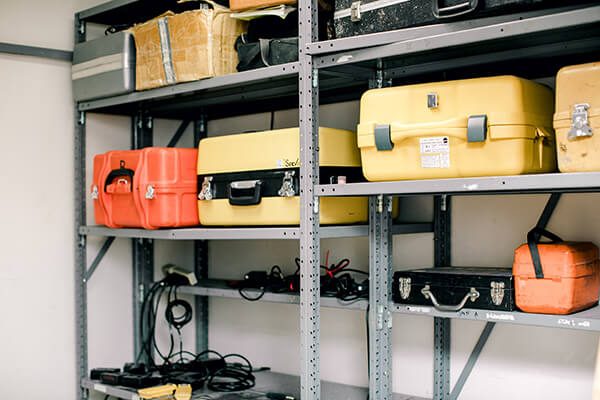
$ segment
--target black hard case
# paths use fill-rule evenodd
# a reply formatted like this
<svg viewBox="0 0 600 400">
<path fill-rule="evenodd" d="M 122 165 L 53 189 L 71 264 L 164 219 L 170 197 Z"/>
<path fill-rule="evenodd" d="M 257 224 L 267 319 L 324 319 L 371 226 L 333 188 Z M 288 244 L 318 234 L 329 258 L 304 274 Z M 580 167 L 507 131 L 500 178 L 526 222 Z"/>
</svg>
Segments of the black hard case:
<svg viewBox="0 0 600 400">
<path fill-rule="evenodd" d="M 386 31 L 409 27 L 447 22 L 459 19 L 471 19 L 494 15 L 507 14 L 528 10 L 557 7 L 574 5 L 580 3 L 593 3 L 593 0 L 390 0 L 360 0 L 360 20 L 353 23 L 349 11 L 356 0 L 336 0 L 334 18 L 335 36 L 339 38 Z"/>
<path fill-rule="evenodd" d="M 512 272 L 512 268 L 446 267 L 429 268 L 401 271 L 397 271 L 394 275 L 392 288 L 394 303 L 433 306 L 431 299 L 426 299 L 421 291 L 426 285 L 430 285 L 430 290 L 434 295 L 439 304 L 448 305 L 458 305 L 473 287 L 479 293 L 479 297 L 473 302 L 469 300 L 465 303 L 464 308 L 504 311 L 512 311 L 516 309 L 514 298 L 514 288 Z M 504 294 L 501 302 L 497 306 L 492 300 L 492 282 L 504 282 Z M 411 282 L 409 295 L 406 299 L 402 298 L 400 291 L 400 278 L 410 278 Z"/>
</svg>

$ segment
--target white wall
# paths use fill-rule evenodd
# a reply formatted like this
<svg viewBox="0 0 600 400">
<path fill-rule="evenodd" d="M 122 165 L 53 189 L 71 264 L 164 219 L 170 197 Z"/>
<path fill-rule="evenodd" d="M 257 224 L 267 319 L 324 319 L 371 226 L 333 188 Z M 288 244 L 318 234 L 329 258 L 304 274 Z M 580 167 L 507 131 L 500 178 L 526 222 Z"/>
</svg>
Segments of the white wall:
<svg viewBox="0 0 600 400">
<path fill-rule="evenodd" d="M 5 321 L 0 332 L 0 373 L 4 397 L 24 399 L 75 399 L 75 354 L 73 214 L 73 119 L 69 64 L 18 56 L 0 55 L 0 115 L 4 144 L 0 165 L 4 186 L 0 216 L 4 226 L 0 256 L 0 313 Z M 590 399 L 597 335 L 583 332 L 497 324 L 460 399 Z M 257 365 L 268 365 L 277 371 L 299 373 L 298 307 L 293 305 L 254 303 L 225 299 L 210 299 L 210 346 L 221 352 L 242 352 Z M 474 196 L 453 199 L 453 264 L 458 265 L 510 265 L 514 248 L 524 240 L 527 229 L 534 224 L 543 207 L 546 195 L 522 196 Z M 132 346 L 130 240 L 117 239 L 89 284 L 89 367 L 119 365 L 132 359 Z M 0 41 L 67 49 L 72 47 L 72 13 L 103 0 L 3 0 L 0 15 Z M 367 385 L 365 318 L 363 311 L 322 310 L 321 367 L 323 379 L 358 385 Z M 432 318 L 394 315 L 394 390 L 421 396 L 432 396 Z M 216 241 L 210 243 L 210 277 L 237 278 L 250 269 L 265 269 L 277 263 L 290 273 L 299 248 L 295 241 Z M 594 211 L 599 195 L 566 195 L 561 201 L 548 228 L 569 239 L 600 242 L 599 217 Z M 129 148 L 129 118 L 89 114 L 88 119 L 88 178 L 91 173 L 92 155 L 112 149 Z M 428 234 L 394 237 L 394 264 L 399 268 L 432 265 L 432 236 Z M 483 326 L 481 322 L 452 321 L 452 377 L 455 382 Z M 322 256 L 330 249 L 330 259 L 350 257 L 354 266 L 367 268 L 367 239 L 322 240 Z M 209 122 L 210 135 L 269 127 L 269 114 Z M 170 261 L 191 268 L 191 243 L 156 242 L 156 268 Z M 353 128 L 357 121 L 358 102 L 322 108 L 321 119 L 324 126 Z M 403 201 L 403 220 L 427 220 L 432 216 L 429 198 Z M 155 121 L 155 145 L 164 144 L 176 128 L 178 121 Z M 275 113 L 275 127 L 287 127 L 298 123 L 296 110 Z M 103 239 L 89 238 L 88 259 L 92 260 Z M 193 349 L 193 328 L 185 332 L 186 348 Z M 92 206 L 88 205 L 88 222 L 93 223 Z M 189 130 L 182 145 L 192 145 Z"/>
</svg>

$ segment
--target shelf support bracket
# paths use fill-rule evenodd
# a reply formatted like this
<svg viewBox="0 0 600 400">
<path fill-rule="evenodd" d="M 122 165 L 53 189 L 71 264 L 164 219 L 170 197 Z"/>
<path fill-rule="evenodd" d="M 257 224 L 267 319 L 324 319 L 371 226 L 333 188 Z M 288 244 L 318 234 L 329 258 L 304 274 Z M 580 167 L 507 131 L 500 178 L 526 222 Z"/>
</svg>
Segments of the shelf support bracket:
<svg viewBox="0 0 600 400">
<path fill-rule="evenodd" d="M 116 237 L 108 237 L 101 248 L 88 269 L 85 274 L 83 282 L 87 284 L 97 268 L 114 241 Z"/>
<path fill-rule="evenodd" d="M 496 323 L 494 322 L 487 322 L 471 354 L 452 391 L 450 395 L 450 400 L 457 400 L 480 355 Z"/>
<path fill-rule="evenodd" d="M 175 147 L 181 138 L 191 121 L 189 120 L 184 120 L 180 125 L 171 139 L 168 143 L 166 147 Z"/>
</svg>

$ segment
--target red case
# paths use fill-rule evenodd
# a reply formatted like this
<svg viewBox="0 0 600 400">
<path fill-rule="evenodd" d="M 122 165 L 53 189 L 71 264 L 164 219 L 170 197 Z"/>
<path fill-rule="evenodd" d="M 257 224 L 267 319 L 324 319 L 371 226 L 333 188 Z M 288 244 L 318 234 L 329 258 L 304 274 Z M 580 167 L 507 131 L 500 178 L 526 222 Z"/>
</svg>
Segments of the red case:
<svg viewBox="0 0 600 400">
<path fill-rule="evenodd" d="M 112 151 L 94 157 L 94 173 L 92 191 L 94 202 L 95 223 L 114 228 L 133 227 L 151 229 L 199 225 L 197 206 L 197 176 L 196 172 L 197 156 L 197 149 L 149 147 L 140 150 Z"/>
<path fill-rule="evenodd" d="M 537 244 L 538 247 L 544 278 L 536 279 L 532 258 L 528 245 L 524 244 L 515 250 L 513 269 L 513 274 L 515 278 L 516 304 L 520 309 L 526 312 L 556 314 L 567 314 L 582 310 L 596 304 L 599 298 L 600 276 L 599 249 L 593 243 L 585 242 L 557 242 L 559 243 Z"/>
</svg>

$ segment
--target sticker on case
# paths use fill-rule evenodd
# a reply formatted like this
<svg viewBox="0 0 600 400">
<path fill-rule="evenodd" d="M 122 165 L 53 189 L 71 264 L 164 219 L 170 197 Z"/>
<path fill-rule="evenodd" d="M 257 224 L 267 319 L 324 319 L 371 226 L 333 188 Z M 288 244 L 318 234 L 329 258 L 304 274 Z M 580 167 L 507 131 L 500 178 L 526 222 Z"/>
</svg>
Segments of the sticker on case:
<svg viewBox="0 0 600 400">
<path fill-rule="evenodd" d="M 450 168 L 450 154 L 449 137 L 446 136 L 442 137 L 420 138 L 421 168 Z"/>
</svg>

